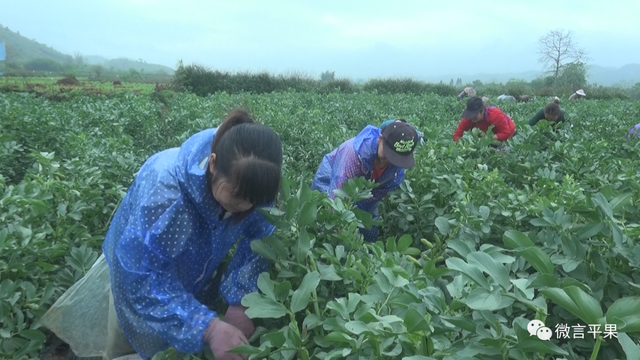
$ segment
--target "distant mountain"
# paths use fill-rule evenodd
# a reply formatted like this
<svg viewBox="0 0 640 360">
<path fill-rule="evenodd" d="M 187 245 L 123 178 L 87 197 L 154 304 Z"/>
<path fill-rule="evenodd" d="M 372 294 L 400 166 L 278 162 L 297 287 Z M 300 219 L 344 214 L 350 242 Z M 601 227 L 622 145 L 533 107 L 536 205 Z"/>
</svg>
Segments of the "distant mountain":
<svg viewBox="0 0 640 360">
<path fill-rule="evenodd" d="M 640 64 L 630 64 L 617 68 L 611 67 L 591 66 L 588 71 L 588 81 L 591 83 L 606 86 L 616 85 L 622 83 L 631 85 L 640 82 Z"/>
<path fill-rule="evenodd" d="M 476 74 L 452 74 L 436 76 L 431 76 L 424 79 L 425 81 L 432 82 L 444 82 L 448 84 L 451 79 L 454 79 L 454 84 L 459 77 L 463 83 L 470 83 L 475 80 L 479 80 L 485 83 L 505 83 L 511 79 L 517 79 L 531 81 L 540 75 L 540 71 L 526 71 L 526 72 L 491 74 L 484 73 Z"/>
<path fill-rule="evenodd" d="M 53 60 L 62 63 L 70 63 L 74 60 L 72 56 L 62 53 L 48 46 L 39 43 L 35 40 L 31 40 L 20 35 L 19 32 L 14 32 L 8 29 L 7 27 L 0 25 L 0 42 L 5 42 L 7 62 L 12 63 L 23 63 L 32 60 L 42 58 L 52 59 Z"/>
<path fill-rule="evenodd" d="M 110 60 L 101 56 L 93 55 L 89 55 L 91 56 L 83 56 L 85 60 L 88 64 L 95 65 L 101 65 Z"/>
<path fill-rule="evenodd" d="M 169 67 L 161 65 L 147 63 L 143 61 L 124 58 L 108 59 L 101 56 L 94 55 L 90 56 L 84 56 L 85 60 L 88 63 L 94 65 L 102 65 L 104 68 L 109 69 L 125 71 L 132 69 L 138 71 L 148 73 L 154 73 L 163 72 L 169 75 L 174 75 L 175 70 Z"/>
<path fill-rule="evenodd" d="M 619 85 L 622 83 L 632 85 L 640 81 L 640 64 L 628 64 L 619 68 L 611 67 L 604 67 L 596 65 L 589 65 L 587 77 L 587 81 L 591 84 L 596 84 L 604 86 L 610 86 Z M 433 82 L 438 82 L 442 81 L 448 84 L 451 79 L 455 81 L 460 77 L 464 83 L 469 83 L 475 80 L 479 80 L 485 83 L 505 83 L 511 79 L 517 79 L 530 81 L 541 75 L 541 71 L 528 71 L 524 72 L 495 74 L 452 74 L 428 77 L 423 80 Z"/>
<path fill-rule="evenodd" d="M 64 54 L 50 47 L 25 37 L 16 32 L 11 31 L 7 27 L 0 25 L 0 42 L 5 42 L 7 62 L 14 63 L 24 63 L 33 60 L 47 58 L 65 64 L 72 63 L 75 59 L 70 55 Z M 83 56 L 85 62 L 92 65 L 101 65 L 107 69 L 126 71 L 131 69 L 147 73 L 154 73 L 163 72 L 173 76 L 174 69 L 161 65 L 147 63 L 143 61 L 124 58 L 110 59 L 94 55 L 92 56 Z"/>
</svg>

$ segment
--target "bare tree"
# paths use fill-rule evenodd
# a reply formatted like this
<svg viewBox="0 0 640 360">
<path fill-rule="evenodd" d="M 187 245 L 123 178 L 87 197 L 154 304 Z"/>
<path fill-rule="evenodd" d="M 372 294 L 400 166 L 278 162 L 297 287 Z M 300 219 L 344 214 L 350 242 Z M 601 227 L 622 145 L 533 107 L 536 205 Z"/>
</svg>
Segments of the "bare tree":
<svg viewBox="0 0 640 360">
<path fill-rule="evenodd" d="M 574 33 L 561 29 L 557 29 L 551 31 L 539 39 L 539 47 L 538 54 L 540 55 L 539 60 L 543 65 L 545 71 L 557 78 L 562 72 L 563 68 L 570 64 L 581 62 L 585 62 L 589 59 L 586 50 L 577 46 L 572 37 Z"/>
</svg>

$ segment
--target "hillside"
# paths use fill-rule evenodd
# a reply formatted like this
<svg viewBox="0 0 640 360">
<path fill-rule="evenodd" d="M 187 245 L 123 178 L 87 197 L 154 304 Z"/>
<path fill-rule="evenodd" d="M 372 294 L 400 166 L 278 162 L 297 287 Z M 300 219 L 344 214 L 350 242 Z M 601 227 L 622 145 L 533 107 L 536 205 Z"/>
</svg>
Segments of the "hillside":
<svg viewBox="0 0 640 360">
<path fill-rule="evenodd" d="M 95 65 L 101 65 L 107 69 L 112 69 L 118 71 L 126 71 L 132 69 L 146 73 L 156 73 L 163 72 L 169 75 L 174 75 L 175 70 L 169 67 L 161 65 L 148 63 L 142 61 L 129 59 L 125 58 L 109 59 L 99 56 L 94 55 L 92 56 L 84 56 L 85 60 L 88 64 Z"/>
<path fill-rule="evenodd" d="M 619 68 L 595 66 L 591 66 L 588 73 L 588 81 L 591 83 L 607 86 L 615 85 L 619 83 L 625 83 L 628 85 L 632 85 L 640 81 L 640 64 L 629 64 Z"/>
<path fill-rule="evenodd" d="M 29 39 L 15 32 L 0 24 L 0 42 L 5 42 L 7 63 L 25 63 L 37 59 L 48 59 L 56 61 L 63 64 L 69 64 L 74 62 L 73 56 L 62 53 L 46 45 L 38 43 L 36 40 Z M 119 71 L 126 71 L 132 69 L 140 72 L 149 73 L 156 73 L 163 72 L 169 75 L 174 74 L 174 69 L 161 65 L 123 58 L 109 59 L 99 56 L 82 56 L 87 64 L 101 64 L 105 69 Z"/>
<path fill-rule="evenodd" d="M 587 81 L 592 84 L 607 86 L 619 85 L 622 81 L 628 85 L 632 85 L 640 81 L 640 64 L 628 64 L 619 68 L 611 67 L 604 67 L 596 65 L 589 65 L 587 77 Z M 524 72 L 493 74 L 480 73 L 474 74 L 452 74 L 428 77 L 424 78 L 425 81 L 436 82 L 442 81 L 447 83 L 452 79 L 456 80 L 459 76 L 466 83 L 477 79 L 485 83 L 505 83 L 513 78 L 528 81 L 533 80 L 542 73 L 539 71 L 522 71 Z"/>
<path fill-rule="evenodd" d="M 0 42 L 5 42 L 7 62 L 12 63 L 23 63 L 34 59 L 47 58 L 62 63 L 70 63 L 74 60 L 72 56 L 62 53 L 48 46 L 41 44 L 34 40 L 29 39 L 20 35 L 19 32 L 14 32 L 2 25 L 0 25 Z"/>
</svg>

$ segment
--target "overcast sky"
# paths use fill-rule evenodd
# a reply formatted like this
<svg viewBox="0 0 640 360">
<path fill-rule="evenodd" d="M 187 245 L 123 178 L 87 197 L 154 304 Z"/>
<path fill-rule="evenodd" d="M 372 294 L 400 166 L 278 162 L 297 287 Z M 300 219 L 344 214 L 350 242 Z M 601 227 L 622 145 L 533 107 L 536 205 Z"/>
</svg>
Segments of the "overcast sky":
<svg viewBox="0 0 640 360">
<path fill-rule="evenodd" d="M 617 67 L 631 63 L 640 63 L 640 1 L 546 0 L 527 1 L 509 0 L 442 0 L 344 1 L 237 0 L 0 0 L 0 23 L 12 30 L 68 54 L 100 55 L 108 58 L 125 57 L 175 67 L 178 60 L 228 70 L 265 70 L 277 73 L 299 71 L 316 76 L 325 70 L 335 71 L 337 77 L 359 78 L 385 76 L 403 76 L 424 77 L 436 75 L 519 72 L 540 69 L 536 52 L 538 39 L 550 30 L 561 27 L 573 31 L 575 40 L 590 53 L 591 64 Z"/>
</svg>

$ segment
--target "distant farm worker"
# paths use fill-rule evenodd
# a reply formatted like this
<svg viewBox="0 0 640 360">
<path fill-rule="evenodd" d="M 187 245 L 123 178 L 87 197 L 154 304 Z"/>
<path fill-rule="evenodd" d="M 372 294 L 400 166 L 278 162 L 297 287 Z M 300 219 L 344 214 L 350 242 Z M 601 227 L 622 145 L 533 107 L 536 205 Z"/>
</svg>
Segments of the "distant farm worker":
<svg viewBox="0 0 640 360">
<path fill-rule="evenodd" d="M 172 347 L 183 353 L 198 353 L 208 346 L 216 360 L 239 360 L 247 357 L 227 352 L 238 345 L 248 344 L 248 339 L 254 331 L 254 325 L 241 304 L 242 297 L 257 290 L 258 275 L 269 270 L 269 262 L 251 249 L 251 242 L 272 234 L 275 229 L 257 208 L 273 206 L 280 188 L 283 158 L 281 141 L 273 130 L 256 122 L 243 110 L 235 110 L 216 128 L 206 129 L 191 136 L 178 148 L 171 148 L 152 155 L 142 166 L 112 220 L 102 247 L 104 254 L 98 262 L 106 260 L 110 277 L 110 308 L 104 316 L 109 318 L 108 337 L 102 350 L 103 358 L 110 359 L 136 353 L 143 359 L 151 359 L 157 353 Z M 210 310 L 219 292 L 229 305 L 223 321 L 218 310 Z M 87 327 L 84 334 L 95 332 L 84 319 L 88 318 L 87 311 L 78 311 L 76 322 Z M 220 265 L 233 246 L 235 251 L 225 273 Z M 216 271 L 225 275 L 216 287 L 214 275 Z M 67 340 L 66 334 L 58 334 L 60 338 Z M 83 292 L 81 287 L 73 293 Z M 62 322 L 73 320 L 62 318 Z"/>
<path fill-rule="evenodd" d="M 371 190 L 373 197 L 356 203 L 356 207 L 371 214 L 375 221 L 378 217 L 378 206 L 382 199 L 391 191 L 398 188 L 402 183 L 405 170 L 414 166 L 414 151 L 419 141 L 416 129 L 404 120 L 398 119 L 381 129 L 371 125 L 366 126 L 357 136 L 344 142 L 331 152 L 324 156 L 310 188 L 325 193 L 331 198 L 335 198 L 334 190 L 341 189 L 343 183 L 352 178 L 363 177 L 380 185 Z M 359 229 L 366 241 L 374 242 L 377 238 L 378 230 L 377 225 L 369 229 Z"/>
<path fill-rule="evenodd" d="M 627 136 L 626 135 L 625 139 L 628 140 L 635 137 L 636 138 L 640 138 L 640 123 L 638 124 L 637 124 L 629 130 Z"/>
<path fill-rule="evenodd" d="M 457 100 L 460 100 L 464 98 L 464 97 L 471 96 L 471 97 L 476 96 L 476 92 L 474 88 L 472 87 L 465 87 L 463 91 L 458 95 Z"/>
<path fill-rule="evenodd" d="M 488 101 L 489 103 L 490 98 L 489 98 L 485 96 L 484 96 L 481 98 L 484 105 L 487 105 Z"/>
<path fill-rule="evenodd" d="M 498 99 L 500 101 L 516 102 L 516 98 L 510 95 L 508 95 L 503 94 L 499 96 Z"/>
<path fill-rule="evenodd" d="M 554 96 L 553 100 L 551 101 L 557 104 L 560 104 L 560 98 L 558 96 Z"/>
<path fill-rule="evenodd" d="M 565 111 L 561 109 L 558 103 L 554 102 L 550 102 L 543 108 L 538 111 L 527 123 L 531 126 L 535 126 L 539 121 L 544 119 L 553 123 L 554 129 L 559 123 L 568 122 Z"/>
<path fill-rule="evenodd" d="M 534 99 L 534 97 L 530 95 L 522 95 L 517 98 L 518 103 L 519 102 L 528 102 Z"/>
<path fill-rule="evenodd" d="M 586 97 L 584 90 L 580 89 L 579 89 L 569 97 L 569 100 L 577 100 Z"/>
<path fill-rule="evenodd" d="M 453 136 L 453 140 L 457 141 L 463 136 L 464 132 L 472 129 L 476 127 L 486 133 L 490 125 L 494 125 L 493 130 L 493 140 L 504 142 L 513 136 L 515 132 L 515 124 L 512 119 L 498 108 L 484 105 L 481 98 L 477 97 L 472 97 L 467 102 L 466 108 L 462 114 L 462 118 Z"/>
</svg>

